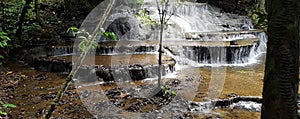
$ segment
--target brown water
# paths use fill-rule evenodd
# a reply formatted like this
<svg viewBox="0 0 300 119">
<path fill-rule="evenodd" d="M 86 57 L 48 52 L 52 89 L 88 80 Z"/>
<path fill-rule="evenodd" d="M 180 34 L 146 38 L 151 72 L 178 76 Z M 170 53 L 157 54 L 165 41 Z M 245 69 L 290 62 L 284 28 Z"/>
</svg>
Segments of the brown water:
<svg viewBox="0 0 300 119">
<path fill-rule="evenodd" d="M 262 92 L 264 69 L 264 64 L 258 64 L 254 65 L 241 67 L 221 67 L 217 68 L 205 67 L 192 67 L 184 68 L 178 71 L 176 78 L 182 81 L 182 86 L 178 87 L 185 90 L 179 91 L 177 95 L 185 97 L 191 101 L 202 101 L 208 99 L 211 80 L 216 76 L 212 74 L 221 69 L 222 76 L 219 76 L 220 79 L 224 78 L 224 84 L 220 89 L 220 93 L 219 98 L 226 98 L 228 94 L 232 94 L 233 93 L 242 96 L 261 96 Z M 48 73 L 36 71 L 26 66 L 11 63 L 7 64 L 7 67 L 14 71 L 20 71 L 28 77 L 26 80 L 22 81 L 16 88 L 14 92 L 14 98 L 8 101 L 19 106 L 11 111 L 13 118 L 23 117 L 30 118 L 37 118 L 41 116 L 48 107 L 64 80 L 65 76 L 54 73 Z M 78 118 L 90 118 L 92 116 L 82 103 L 77 94 L 76 88 L 71 85 L 67 92 L 63 97 L 61 104 L 57 106 L 56 110 L 53 114 L 53 117 Z M 253 112 L 237 109 L 230 109 L 224 108 L 224 109 L 213 110 L 219 113 L 226 118 L 259 118 L 260 112 Z M 108 90 L 119 86 L 113 83 L 112 83 L 85 87 L 85 90 L 92 90 L 96 91 L 100 88 L 103 90 Z M 139 62 L 145 62 L 140 59 L 146 60 L 149 58 L 142 55 L 135 55 L 139 58 L 132 58 L 132 63 Z M 132 85 L 144 85 L 148 83 L 155 83 L 155 80 L 148 82 L 139 81 L 128 84 Z M 48 78 L 42 79 L 38 78 L 40 74 L 44 74 Z M 117 58 L 128 58 L 128 56 L 124 55 Z M 164 81 L 165 82 L 174 78 L 165 78 Z M 153 55 L 152 59 L 149 57 L 152 61 L 157 61 Z M 104 62 L 111 63 L 110 61 L 104 60 Z M 195 80 L 191 82 L 187 80 Z M 189 88 L 185 87 L 189 85 Z"/>
<path fill-rule="evenodd" d="M 61 86 L 65 81 L 65 76 L 54 73 L 39 72 L 30 68 L 26 66 L 13 63 L 9 63 L 5 65 L 12 71 L 20 71 L 29 78 L 24 79 L 26 80 L 21 81 L 19 85 L 15 88 L 14 93 L 14 98 L 10 99 L 9 102 L 17 105 L 17 108 L 11 110 L 12 117 L 13 119 L 22 117 L 29 118 L 38 118 L 42 116 L 42 115 L 49 106 L 56 93 L 57 93 Z M 81 101 L 76 98 L 76 90 L 74 90 L 74 86 L 72 86 L 68 89 L 69 95 L 68 96 L 64 95 L 62 101 L 68 103 L 57 106 L 56 110 L 53 114 L 54 117 L 60 117 L 60 116 L 68 118 L 91 117 L 88 111 L 82 105 Z M 43 76 L 45 78 L 39 78 Z"/>
</svg>

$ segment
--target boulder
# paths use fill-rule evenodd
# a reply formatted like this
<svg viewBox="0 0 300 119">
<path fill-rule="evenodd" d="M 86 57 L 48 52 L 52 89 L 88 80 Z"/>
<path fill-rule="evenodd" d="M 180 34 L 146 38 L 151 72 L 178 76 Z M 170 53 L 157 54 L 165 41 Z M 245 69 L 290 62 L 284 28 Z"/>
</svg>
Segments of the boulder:
<svg viewBox="0 0 300 119">
<path fill-rule="evenodd" d="M 108 32 L 112 32 L 119 36 L 121 36 L 125 34 L 129 31 L 130 31 L 131 27 L 129 21 L 129 19 L 124 17 L 120 17 L 122 18 L 119 18 L 115 20 L 107 27 L 106 31 Z"/>
</svg>

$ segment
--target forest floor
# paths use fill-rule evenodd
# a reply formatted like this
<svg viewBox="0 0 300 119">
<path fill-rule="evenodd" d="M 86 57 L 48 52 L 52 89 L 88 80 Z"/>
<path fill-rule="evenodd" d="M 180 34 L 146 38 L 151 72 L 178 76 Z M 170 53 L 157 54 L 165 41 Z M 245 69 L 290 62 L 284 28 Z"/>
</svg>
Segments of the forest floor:
<svg viewBox="0 0 300 119">
<path fill-rule="evenodd" d="M 1 80 L 0 89 L 0 100 L 6 103 L 11 103 L 17 105 L 17 107 L 12 109 L 6 109 L 4 110 L 10 114 L 8 117 L 15 118 L 19 118 L 23 117 L 28 118 L 39 118 L 45 113 L 45 109 L 48 108 L 51 102 L 54 98 L 60 87 L 65 81 L 66 74 L 61 74 L 37 71 L 27 66 L 22 65 L 13 63 L 6 63 L 4 67 L 0 73 L 0 82 Z M 242 96 L 261 96 L 262 89 L 263 83 L 263 67 L 254 67 L 247 70 L 238 68 L 234 69 L 227 70 L 226 80 L 220 98 L 226 98 L 228 94 L 232 94 L 233 93 Z M 89 118 L 93 117 L 86 108 L 81 101 L 77 93 L 77 91 L 74 85 L 70 85 L 62 99 L 53 114 L 53 117 L 76 118 Z M 213 110 L 226 119 L 228 118 L 233 119 L 256 119 L 260 118 L 260 112 L 256 112 L 239 109 L 231 108 L 222 108 L 218 109 Z M 207 69 L 202 69 L 199 71 L 195 71 L 201 73 L 203 78 L 204 84 L 199 85 L 198 89 L 200 90 L 198 95 L 207 93 L 209 85 L 211 72 Z M 200 101 L 204 99 L 200 96 L 196 96 L 193 101 Z M 208 118 L 210 117 L 204 116 L 195 116 L 195 118 Z M 253 74 L 252 77 L 246 74 Z M 229 73 L 234 72 L 236 73 Z"/>
</svg>

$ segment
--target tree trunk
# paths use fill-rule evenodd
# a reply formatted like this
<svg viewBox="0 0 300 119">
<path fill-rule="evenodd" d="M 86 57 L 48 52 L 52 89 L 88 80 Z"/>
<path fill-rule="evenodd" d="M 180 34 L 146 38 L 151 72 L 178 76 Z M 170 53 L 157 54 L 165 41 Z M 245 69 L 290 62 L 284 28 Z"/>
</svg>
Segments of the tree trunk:
<svg viewBox="0 0 300 119">
<path fill-rule="evenodd" d="M 158 63 L 159 67 L 158 72 L 158 88 L 162 87 L 161 86 L 162 74 L 162 42 L 163 38 L 164 26 L 165 19 L 164 17 L 165 15 L 163 14 L 167 14 L 163 11 L 161 12 L 159 13 L 161 13 L 160 24 L 160 29 L 159 33 L 160 32 L 159 47 L 159 56 Z"/>
<path fill-rule="evenodd" d="M 264 119 L 298 119 L 297 106 L 298 85 L 299 79 L 299 26 L 299 0 L 267 0 L 268 23 L 268 33 L 267 54 L 265 71 L 263 93 L 263 100 L 261 118 Z"/>
<path fill-rule="evenodd" d="M 23 23 L 26 15 L 28 11 L 28 9 L 30 6 L 29 7 L 30 3 L 34 0 L 26 0 L 25 3 L 25 4 L 22 10 L 21 15 L 19 19 L 18 26 L 18 28 L 16 32 L 16 36 L 18 37 L 18 40 L 21 40 L 22 36 Z"/>
<path fill-rule="evenodd" d="M 40 0 L 35 0 L 35 7 L 36 17 L 36 21 L 39 22 L 40 22 Z"/>
</svg>

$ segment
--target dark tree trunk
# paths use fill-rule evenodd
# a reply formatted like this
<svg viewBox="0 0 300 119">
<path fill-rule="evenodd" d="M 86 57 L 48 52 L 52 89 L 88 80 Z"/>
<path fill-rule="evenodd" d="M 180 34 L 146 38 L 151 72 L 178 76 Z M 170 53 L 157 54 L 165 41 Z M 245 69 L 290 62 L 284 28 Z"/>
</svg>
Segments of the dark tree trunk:
<svg viewBox="0 0 300 119">
<path fill-rule="evenodd" d="M 299 26 L 299 0 L 267 0 L 268 26 L 268 33 L 267 54 L 265 72 L 264 81 L 263 96 L 263 100 L 261 118 L 264 119 L 298 119 L 297 106 L 298 85 L 299 79 Z"/>
<path fill-rule="evenodd" d="M 36 17 L 36 21 L 39 22 L 40 22 L 40 8 L 39 10 L 40 6 L 40 0 L 35 0 L 35 7 Z"/>
<path fill-rule="evenodd" d="M 16 30 L 16 35 L 18 38 L 18 40 L 21 40 L 22 36 L 23 23 L 26 15 L 30 6 L 29 7 L 30 3 L 34 0 L 26 0 L 25 3 L 25 4 L 22 10 L 21 15 L 19 18 L 18 27 L 17 32 Z"/>
</svg>

